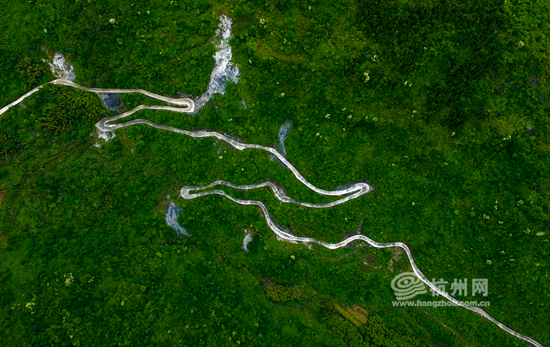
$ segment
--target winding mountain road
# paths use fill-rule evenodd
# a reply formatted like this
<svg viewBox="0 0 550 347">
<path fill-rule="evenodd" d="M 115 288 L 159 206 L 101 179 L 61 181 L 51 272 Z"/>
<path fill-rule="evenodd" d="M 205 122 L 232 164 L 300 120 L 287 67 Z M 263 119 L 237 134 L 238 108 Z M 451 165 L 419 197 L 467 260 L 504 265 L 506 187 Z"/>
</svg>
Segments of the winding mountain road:
<svg viewBox="0 0 550 347">
<path fill-rule="evenodd" d="M 426 278 L 417 266 L 410 250 L 405 244 L 400 242 L 384 243 L 377 242 L 363 235 L 356 235 L 338 243 L 328 243 L 312 238 L 294 236 L 287 230 L 276 224 L 265 205 L 259 201 L 237 199 L 229 195 L 224 190 L 213 190 L 195 193 L 190 192 L 208 189 L 218 185 L 223 185 L 240 190 L 248 190 L 269 187 L 277 198 L 284 203 L 292 203 L 311 208 L 327 208 L 341 204 L 366 194 L 375 188 L 363 181 L 350 184 L 348 188 L 329 191 L 318 188 L 307 181 L 298 171 L 283 155 L 273 148 L 255 144 L 242 143 L 216 132 L 208 131 L 188 131 L 164 125 L 157 124 L 145 119 L 137 119 L 123 123 L 111 124 L 114 122 L 125 118 L 142 109 L 167 110 L 182 113 L 192 113 L 196 111 L 194 101 L 187 98 L 172 98 L 166 97 L 140 89 L 117 89 L 87 88 L 62 78 L 49 82 L 54 84 L 70 86 L 95 93 L 140 93 L 173 105 L 181 106 L 186 108 L 166 106 L 148 106 L 140 105 L 131 110 L 118 115 L 104 118 L 95 125 L 101 134 L 110 133 L 117 129 L 137 124 L 145 124 L 160 129 L 171 131 L 199 139 L 209 137 L 214 137 L 227 143 L 239 150 L 258 149 L 266 151 L 275 156 L 288 167 L 297 179 L 310 189 L 321 195 L 330 196 L 346 196 L 338 200 L 324 204 L 313 204 L 301 202 L 291 198 L 271 182 L 249 185 L 235 185 L 225 181 L 216 181 L 206 186 L 184 186 L 179 193 L 182 198 L 190 200 L 202 196 L 213 194 L 221 195 L 240 205 L 254 205 L 261 209 L 268 225 L 280 239 L 291 242 L 315 243 L 330 249 L 337 249 L 345 246 L 354 241 L 361 240 L 376 248 L 384 248 L 397 247 L 405 251 L 415 275 L 426 285 L 435 292 L 456 305 L 463 307 L 484 317 L 506 332 L 536 347 L 543 347 L 545 346 L 531 338 L 518 333 L 500 322 L 478 307 L 471 307 L 456 299 L 440 289 Z M 9 108 L 18 104 L 26 98 L 39 90 L 43 86 L 39 86 L 27 93 L 12 103 L 0 110 L 0 114 L 6 112 Z"/>
</svg>

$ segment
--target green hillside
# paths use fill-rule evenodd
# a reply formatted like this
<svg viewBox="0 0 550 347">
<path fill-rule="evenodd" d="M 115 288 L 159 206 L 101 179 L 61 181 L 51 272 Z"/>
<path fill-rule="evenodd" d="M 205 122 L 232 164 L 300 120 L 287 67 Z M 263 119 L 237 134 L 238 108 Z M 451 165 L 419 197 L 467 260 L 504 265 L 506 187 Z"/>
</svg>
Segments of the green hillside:
<svg viewBox="0 0 550 347">
<path fill-rule="evenodd" d="M 329 191 L 364 178 L 376 188 L 371 193 L 329 209 L 311 209 L 278 201 L 269 189 L 243 191 L 222 187 L 231 196 L 264 202 L 277 223 L 295 234 L 335 243 L 358 231 L 378 242 L 404 242 L 411 250 L 416 263 L 428 279 L 448 280 L 447 292 L 454 279 L 488 279 L 488 296 L 455 295 L 461 301 L 491 301 L 484 311 L 515 331 L 550 347 L 550 190 L 550 82 L 550 5 L 545 1 L 410 1 L 370 0 L 182 1 L 33 0 L 4 2 L 0 8 L 0 109 L 55 77 L 43 59 L 58 51 L 73 65 L 78 85 L 100 88 L 141 89 L 161 95 L 204 94 L 215 64 L 213 38 L 223 13 L 233 20 L 232 61 L 241 70 L 238 84 L 227 82 L 225 95 L 217 94 L 196 115 L 143 109 L 126 120 L 140 118 L 186 130 L 210 130 L 240 138 L 244 143 L 275 146 L 280 126 L 290 119 L 293 125 L 285 144 L 288 159 L 311 184 Z M 181 187 L 225 180 L 235 184 L 255 184 L 270 180 L 280 183 L 291 198 L 312 204 L 336 200 L 312 192 L 262 150 L 239 151 L 214 138 L 197 139 L 141 124 L 116 130 L 114 140 L 97 140 L 95 122 L 118 113 L 104 108 L 98 95 L 69 87 L 49 85 L 0 116 L 0 338 L 3 346 L 326 346 L 529 346 L 475 313 L 459 307 L 394 307 L 393 277 L 412 268 L 404 252 L 368 247 L 363 242 L 335 250 L 278 241 L 258 207 L 238 205 L 216 194 L 187 201 L 178 197 Z M 164 220 L 169 201 L 183 208 L 178 221 L 192 237 L 178 237 Z M 167 105 L 140 94 L 119 94 L 126 111 L 140 105 Z M 241 249 L 245 229 L 254 237 L 246 253 Z M 438 300 L 429 291 L 414 300 Z"/>
</svg>

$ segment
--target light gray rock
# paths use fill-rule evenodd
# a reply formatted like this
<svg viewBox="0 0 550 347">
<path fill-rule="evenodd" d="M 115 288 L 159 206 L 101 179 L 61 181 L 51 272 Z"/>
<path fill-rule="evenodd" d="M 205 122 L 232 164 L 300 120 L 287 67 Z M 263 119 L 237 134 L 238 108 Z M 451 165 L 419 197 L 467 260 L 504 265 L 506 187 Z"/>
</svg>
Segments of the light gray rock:
<svg viewBox="0 0 550 347">
<path fill-rule="evenodd" d="M 250 233 L 249 233 L 245 231 L 246 233 L 245 237 L 243 238 L 243 242 L 242 249 L 246 252 L 244 253 L 248 253 L 249 251 L 247 247 L 249 243 L 253 240 L 253 238 Z"/>
<path fill-rule="evenodd" d="M 180 92 L 177 92 L 177 95 L 182 98 L 189 98 L 194 100 L 195 98 L 196 100 L 196 96 L 192 95 L 193 94 L 188 94 Z"/>
<path fill-rule="evenodd" d="M 66 61 L 64 55 L 60 53 L 55 53 L 55 54 L 51 62 L 43 59 L 43 61 L 47 63 L 50 67 L 52 74 L 58 78 L 63 78 L 69 81 L 74 82 L 76 76 L 74 72 L 74 67 Z"/>
<path fill-rule="evenodd" d="M 284 145 L 285 140 L 289 134 L 292 127 L 292 122 L 291 120 L 287 120 L 280 128 L 278 135 L 278 141 L 275 146 L 275 149 L 280 153 L 286 158 L 286 149 Z M 276 160 L 280 162 L 282 166 L 286 169 L 288 169 L 286 165 L 279 160 L 275 155 L 271 154 L 270 157 L 270 161 L 275 161 Z"/>
<path fill-rule="evenodd" d="M 167 207 L 166 215 L 165 217 L 165 221 L 166 221 L 168 226 L 169 226 L 177 232 L 178 237 L 182 235 L 184 235 L 188 237 L 190 237 L 189 233 L 186 231 L 187 230 L 178 224 L 177 219 L 179 216 L 179 212 L 183 210 L 183 208 L 179 207 L 178 207 L 172 202 L 170 202 Z"/>
<path fill-rule="evenodd" d="M 232 20 L 224 15 L 220 16 L 221 21 L 216 31 L 216 35 L 214 40 L 217 50 L 214 56 L 216 64 L 211 74 L 211 78 L 206 91 L 199 99 L 195 101 L 195 107 L 196 113 L 204 106 L 214 94 L 225 94 L 226 82 L 230 81 L 238 84 L 240 72 L 239 68 L 231 63 L 232 55 L 231 47 L 229 44 L 229 40 L 232 36 L 231 30 Z"/>
<path fill-rule="evenodd" d="M 118 94 L 114 93 L 108 93 L 106 94 L 99 94 L 102 100 L 103 107 L 104 107 L 112 111 L 118 111 L 122 108 L 123 104 Z"/>
</svg>

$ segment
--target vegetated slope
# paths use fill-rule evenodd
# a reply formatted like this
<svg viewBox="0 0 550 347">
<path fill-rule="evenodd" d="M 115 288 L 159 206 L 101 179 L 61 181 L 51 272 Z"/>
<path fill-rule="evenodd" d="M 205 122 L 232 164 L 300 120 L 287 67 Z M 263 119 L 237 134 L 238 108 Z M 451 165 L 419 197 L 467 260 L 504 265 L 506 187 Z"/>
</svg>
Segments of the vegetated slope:
<svg viewBox="0 0 550 347">
<path fill-rule="evenodd" d="M 201 95 L 214 65 L 212 39 L 219 15 L 225 13 L 234 19 L 233 60 L 242 70 L 241 80 L 195 117 L 165 112 L 143 112 L 135 116 L 187 129 L 200 127 L 238 135 L 249 143 L 274 145 L 280 125 L 291 117 L 294 127 L 285 143 L 288 158 L 310 182 L 327 190 L 365 177 L 377 190 L 359 200 L 325 211 L 278 204 L 267 192 L 233 193 L 266 201 L 277 222 L 296 233 L 334 242 L 357 229 L 362 219 L 362 233 L 380 241 L 405 241 L 411 248 L 419 266 L 430 279 L 488 278 L 490 296 L 471 300 L 491 300 L 487 312 L 517 331 L 547 344 L 550 338 L 541 327 L 548 325 L 545 303 L 548 299 L 548 157 L 547 8 L 544 3 L 527 4 L 513 2 L 466 5 L 448 2 L 403 3 L 387 2 L 235 2 L 223 4 L 179 1 L 124 4 L 101 2 L 32 1 L 0 8 L 2 107 L 29 89 L 53 78 L 41 62 L 40 43 L 65 53 L 75 65 L 78 83 L 92 87 L 141 88 L 160 94 L 182 92 Z M 139 125 L 118 131 L 114 140 L 98 149 L 92 145 L 93 119 L 86 119 L 87 113 L 68 109 L 67 98 L 86 98 L 78 93 L 59 91 L 39 93 L 1 117 L 0 216 L 2 332 L 11 345 L 119 345 L 231 345 L 238 342 L 259 345 L 341 345 L 359 340 L 370 341 L 365 330 L 334 326 L 339 319 L 327 317 L 325 301 L 337 301 L 343 305 L 360 304 L 402 335 L 413 336 L 427 345 L 522 345 L 488 322 L 461 308 L 393 308 L 390 281 L 398 272 L 408 270 L 405 260 L 387 252 L 364 249 L 333 251 L 278 243 L 255 208 L 242 208 L 216 196 L 177 204 L 185 206 L 179 221 L 193 237 L 178 240 L 162 220 L 168 194 L 174 197 L 184 184 L 206 184 L 220 178 L 237 184 L 258 183 L 267 177 L 282 183 L 290 196 L 304 202 L 318 199 L 263 153 L 238 152 L 209 140 L 196 140 Z M 301 297 L 287 302 L 270 302 L 257 277 L 269 278 L 276 284 L 300 288 Z M 62 115 L 70 125 L 57 134 L 46 127 L 48 115 Z M 255 234 L 247 255 L 240 250 L 244 227 Z M 122 97 L 127 109 L 147 101 L 130 95 Z M 96 103 L 85 101 L 82 107 L 97 110 L 99 97 Z M 241 96 L 249 107 L 242 109 Z M 429 293 L 420 300 L 433 300 Z"/>
</svg>

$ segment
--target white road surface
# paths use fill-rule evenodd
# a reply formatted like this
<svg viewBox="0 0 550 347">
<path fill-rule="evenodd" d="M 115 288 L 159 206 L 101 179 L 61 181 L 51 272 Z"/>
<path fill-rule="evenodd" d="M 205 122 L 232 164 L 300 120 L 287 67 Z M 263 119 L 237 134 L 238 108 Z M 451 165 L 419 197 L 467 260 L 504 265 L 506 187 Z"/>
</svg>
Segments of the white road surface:
<svg viewBox="0 0 550 347">
<path fill-rule="evenodd" d="M 406 253 L 415 275 L 426 285 L 438 294 L 457 305 L 474 312 L 484 317 L 506 332 L 536 347 L 545 347 L 531 338 L 518 333 L 495 319 L 483 310 L 476 307 L 471 307 L 444 292 L 426 278 L 417 266 L 410 250 L 405 244 L 400 242 L 380 243 L 362 235 L 352 236 L 339 243 L 328 243 L 312 238 L 294 236 L 288 231 L 276 224 L 265 205 L 259 201 L 237 199 L 218 189 L 194 193 L 191 191 L 199 191 L 211 188 L 218 185 L 223 185 L 240 190 L 248 190 L 266 187 L 270 188 L 278 199 L 284 203 L 292 203 L 311 208 L 330 208 L 369 193 L 374 188 L 365 182 L 358 182 L 350 185 L 346 188 L 329 191 L 316 187 L 307 181 L 298 171 L 283 155 L 273 148 L 259 145 L 242 143 L 216 132 L 210 131 L 191 131 L 179 129 L 169 126 L 157 124 L 145 119 L 137 119 L 123 123 L 112 124 L 143 109 L 166 110 L 175 112 L 192 114 L 199 110 L 201 105 L 197 108 L 194 101 L 188 98 L 174 98 L 166 97 L 140 89 L 118 89 L 88 88 L 77 84 L 64 77 L 50 82 L 54 84 L 68 86 L 95 93 L 140 93 L 175 106 L 149 106 L 141 105 L 131 110 L 118 115 L 104 118 L 96 124 L 99 135 L 108 141 L 114 134 L 114 130 L 137 124 L 145 124 L 160 129 L 170 131 L 200 139 L 201 138 L 212 137 L 225 142 L 239 150 L 258 149 L 266 151 L 277 157 L 280 161 L 285 164 L 300 182 L 318 194 L 328 196 L 340 196 L 343 197 L 333 202 L 322 204 L 314 204 L 297 201 L 289 197 L 275 185 L 270 182 L 248 185 L 235 185 L 226 181 L 217 181 L 204 186 L 184 186 L 179 193 L 181 197 L 189 200 L 206 195 L 215 194 L 223 196 L 240 205 L 254 205 L 261 209 L 269 227 L 282 240 L 295 243 L 300 242 L 308 244 L 315 243 L 330 249 L 337 249 L 345 246 L 354 241 L 361 240 L 376 248 L 386 248 L 395 247 L 403 249 Z M 40 85 L 0 110 L 0 115 L 19 103 L 42 88 Z M 224 37 L 221 40 L 227 40 L 231 22 L 226 18 L 222 19 Z M 110 138 L 104 134 L 113 134 Z M 205 100 L 199 99 L 202 104 Z M 236 72 L 234 68 L 230 71 Z"/>
<path fill-rule="evenodd" d="M 426 278 L 417 266 L 410 250 L 405 244 L 400 242 L 380 243 L 362 235 L 352 236 L 339 243 L 328 243 L 312 238 L 294 236 L 275 223 L 265 205 L 259 201 L 237 199 L 229 195 L 222 190 L 213 190 L 195 193 L 190 192 L 208 189 L 218 185 L 223 185 L 240 190 L 248 190 L 269 187 L 277 198 L 284 203 L 292 203 L 311 208 L 327 208 L 341 204 L 369 193 L 374 188 L 367 183 L 361 182 L 353 184 L 348 188 L 330 191 L 316 187 L 307 181 L 285 157 L 273 148 L 255 144 L 248 144 L 239 142 L 219 133 L 211 131 L 188 131 L 164 125 L 157 124 L 145 119 L 137 119 L 123 123 L 115 124 L 111 123 L 127 117 L 140 110 L 145 109 L 167 110 L 182 113 L 194 113 L 195 107 L 193 100 L 186 98 L 171 98 L 162 96 L 139 89 L 116 89 L 88 88 L 63 79 L 58 79 L 49 83 L 65 85 L 96 93 L 141 93 L 151 97 L 171 104 L 186 107 L 182 108 L 167 106 L 147 106 L 141 105 L 131 110 L 118 115 L 104 118 L 95 125 L 100 132 L 108 133 L 121 128 L 137 124 L 146 124 L 156 128 L 170 131 L 200 139 L 200 138 L 213 137 L 228 143 L 238 150 L 255 149 L 265 150 L 275 156 L 288 167 L 297 179 L 310 189 L 321 195 L 330 196 L 345 196 L 333 202 L 322 204 L 314 204 L 297 201 L 289 197 L 273 183 L 267 182 L 250 185 L 235 185 L 226 181 L 217 181 L 204 186 L 184 186 L 179 193 L 182 198 L 190 200 L 202 196 L 213 194 L 221 195 L 240 205 L 255 205 L 261 209 L 269 227 L 282 240 L 295 243 L 300 242 L 308 244 L 315 243 L 330 249 L 337 249 L 345 246 L 354 241 L 361 240 L 376 248 L 383 248 L 398 247 L 405 251 L 415 274 L 421 281 L 438 294 L 457 305 L 474 312 L 484 317 L 506 332 L 536 347 L 546 347 L 531 338 L 518 333 L 500 322 L 478 307 L 471 307 L 444 292 Z M 0 110 L 0 115 L 22 101 L 27 97 L 38 91 L 42 87 L 37 87 L 9 105 Z"/>
</svg>

